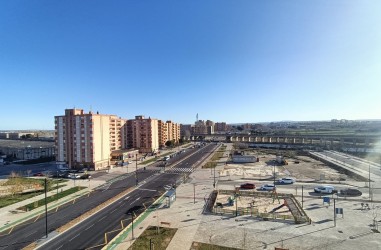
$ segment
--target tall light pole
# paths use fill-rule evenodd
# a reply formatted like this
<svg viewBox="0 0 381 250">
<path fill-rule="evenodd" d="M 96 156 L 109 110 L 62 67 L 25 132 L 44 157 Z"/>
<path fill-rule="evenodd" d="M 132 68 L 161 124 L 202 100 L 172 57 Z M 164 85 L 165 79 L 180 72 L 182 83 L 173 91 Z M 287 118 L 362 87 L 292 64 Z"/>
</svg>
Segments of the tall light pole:
<svg viewBox="0 0 381 250">
<path fill-rule="evenodd" d="M 215 177 L 215 170 L 216 166 L 214 166 L 214 174 L 213 178 L 214 178 L 213 186 L 215 189 L 216 184 Z"/>
<path fill-rule="evenodd" d="M 275 187 L 275 161 L 273 164 L 273 184 Z"/>
<path fill-rule="evenodd" d="M 138 154 L 136 154 L 136 169 L 135 174 L 136 184 L 137 187 L 138 183 L 138 174 L 137 172 L 138 168 L 137 170 L 138 160 Z"/>
<path fill-rule="evenodd" d="M 46 177 L 44 181 L 45 187 L 45 228 L 46 238 L 48 238 L 48 222 L 47 215 L 48 217 L 47 210 L 47 179 Z"/>
<path fill-rule="evenodd" d="M 372 202 L 371 190 L 371 186 L 370 171 L 370 163 L 369 165 L 369 176 L 368 180 L 369 184 L 368 187 L 369 185 L 369 198 Z"/>
<path fill-rule="evenodd" d="M 131 212 L 130 215 L 131 215 L 132 225 L 132 239 L 134 239 L 134 219 L 133 212 Z"/>
</svg>

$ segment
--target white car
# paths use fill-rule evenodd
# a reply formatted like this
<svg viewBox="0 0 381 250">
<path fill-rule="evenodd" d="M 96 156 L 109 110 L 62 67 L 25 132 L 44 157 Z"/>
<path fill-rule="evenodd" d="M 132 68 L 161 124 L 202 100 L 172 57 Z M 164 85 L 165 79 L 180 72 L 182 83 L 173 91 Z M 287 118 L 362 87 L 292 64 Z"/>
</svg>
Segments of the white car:
<svg viewBox="0 0 381 250">
<path fill-rule="evenodd" d="M 319 186 L 314 188 L 314 192 L 319 193 L 331 194 L 332 193 L 337 193 L 337 189 L 336 191 L 335 188 L 333 186 L 329 186 L 327 185 L 325 186 Z"/>
<path fill-rule="evenodd" d="M 271 191 L 275 189 L 275 185 L 271 184 L 264 184 L 266 185 L 262 185 L 260 188 L 260 190 Z"/>
<path fill-rule="evenodd" d="M 281 184 L 292 184 L 296 181 L 292 178 L 286 177 L 282 178 L 281 178 L 277 181 Z"/>
</svg>

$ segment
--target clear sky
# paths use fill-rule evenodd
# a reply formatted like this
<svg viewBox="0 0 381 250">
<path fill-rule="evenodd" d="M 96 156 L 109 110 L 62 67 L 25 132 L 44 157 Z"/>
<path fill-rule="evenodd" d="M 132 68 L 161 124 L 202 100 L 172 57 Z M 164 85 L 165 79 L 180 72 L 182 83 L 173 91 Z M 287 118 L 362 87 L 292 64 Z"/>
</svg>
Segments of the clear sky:
<svg viewBox="0 0 381 250">
<path fill-rule="evenodd" d="M 233 123 L 291 120 L 372 119 L 381 119 L 381 1 L 353 0 L 293 0 L 264 1 L 244 0 L 179 0 L 165 1 L 123 0 L 119 1 L 73 0 L 69 1 L 37 0 L 1 0 L 0 8 L 0 129 L 54 129 L 54 115 L 62 115 L 65 108 L 81 108 L 107 114 L 114 114 L 128 119 L 138 115 L 183 123 L 193 123 L 198 112 L 199 119 Z"/>
</svg>

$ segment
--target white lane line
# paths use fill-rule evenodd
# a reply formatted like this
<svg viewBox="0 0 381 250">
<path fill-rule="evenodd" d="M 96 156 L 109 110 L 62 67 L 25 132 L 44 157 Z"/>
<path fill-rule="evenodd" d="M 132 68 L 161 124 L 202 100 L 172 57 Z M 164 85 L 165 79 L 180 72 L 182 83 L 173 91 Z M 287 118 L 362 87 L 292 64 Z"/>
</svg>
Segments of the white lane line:
<svg viewBox="0 0 381 250">
<path fill-rule="evenodd" d="M 61 249 L 63 246 L 62 244 L 61 246 L 56 249 L 57 250 Z"/>
<path fill-rule="evenodd" d="M 124 198 L 124 200 L 126 200 L 131 196 L 126 196 L 128 197 Z"/>
<path fill-rule="evenodd" d="M 103 220 L 103 219 L 107 217 L 105 216 L 103 217 L 99 220 L 98 221 L 98 222 Z"/>
<path fill-rule="evenodd" d="M 77 235 L 70 239 L 69 242 L 70 242 L 74 239 L 80 235 L 81 234 L 77 234 Z"/>
<path fill-rule="evenodd" d="M 95 225 L 93 224 L 91 225 L 85 229 L 85 231 L 89 229 L 93 226 Z"/>
<path fill-rule="evenodd" d="M 110 212 L 110 214 L 114 213 L 117 209 L 114 209 L 114 210 Z"/>
<path fill-rule="evenodd" d="M 158 190 L 148 189 L 139 188 L 139 190 L 143 190 L 155 192 Z"/>
<path fill-rule="evenodd" d="M 34 231 L 24 236 L 25 238 L 35 233 Z"/>
</svg>

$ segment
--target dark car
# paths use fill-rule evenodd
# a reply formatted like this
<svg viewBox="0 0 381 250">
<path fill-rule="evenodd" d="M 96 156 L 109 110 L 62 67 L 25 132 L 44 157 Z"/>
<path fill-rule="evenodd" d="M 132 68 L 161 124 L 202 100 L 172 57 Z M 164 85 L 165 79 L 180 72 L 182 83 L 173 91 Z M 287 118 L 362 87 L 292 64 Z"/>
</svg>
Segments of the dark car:
<svg viewBox="0 0 381 250">
<path fill-rule="evenodd" d="M 38 173 L 34 173 L 33 176 L 44 176 L 44 174 L 40 172 Z"/>
<path fill-rule="evenodd" d="M 241 184 L 240 187 L 242 189 L 255 189 L 255 184 L 251 183 L 243 183 L 245 184 Z"/>
<path fill-rule="evenodd" d="M 360 190 L 351 188 L 347 188 L 347 189 L 340 190 L 340 193 L 338 193 L 342 196 L 361 196 L 362 194 L 362 192 Z"/>
</svg>

